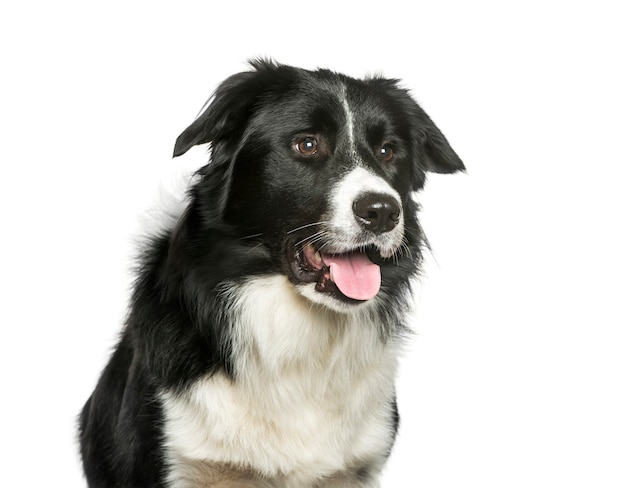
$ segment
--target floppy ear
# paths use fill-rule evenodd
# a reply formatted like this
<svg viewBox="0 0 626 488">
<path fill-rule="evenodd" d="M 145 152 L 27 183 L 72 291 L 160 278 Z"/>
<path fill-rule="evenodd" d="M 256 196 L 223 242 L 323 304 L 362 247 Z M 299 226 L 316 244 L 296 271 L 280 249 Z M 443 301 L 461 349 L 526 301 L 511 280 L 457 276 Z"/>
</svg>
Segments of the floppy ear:
<svg viewBox="0 0 626 488">
<path fill-rule="evenodd" d="M 439 173 L 452 173 L 465 170 L 464 164 L 452 148 L 443 134 L 426 113 L 413 98 L 407 90 L 400 87 L 398 80 L 375 77 L 368 80 L 375 86 L 385 91 L 389 96 L 395 111 L 405 114 L 409 117 L 403 124 L 408 132 L 407 137 L 412 138 L 414 143 L 417 154 L 416 170 L 422 173 L 421 182 L 416 183 L 417 188 L 423 184 L 423 173 L 428 171 Z"/>
<path fill-rule="evenodd" d="M 451 147 L 444 135 L 425 112 L 416 104 L 417 111 L 414 116 L 417 118 L 418 136 L 418 140 L 421 146 L 423 158 L 420 162 L 420 165 L 424 171 L 447 174 L 459 171 L 465 171 L 465 166 L 457 154 Z"/>
<path fill-rule="evenodd" d="M 180 134 L 175 143 L 173 157 L 180 156 L 196 145 L 214 142 L 222 138 L 234 136 L 244 126 L 243 121 L 249 115 L 249 108 L 258 93 L 260 83 L 256 83 L 256 71 L 237 73 L 230 77 L 219 86 L 209 101 L 205 110 L 191 125 Z"/>
</svg>

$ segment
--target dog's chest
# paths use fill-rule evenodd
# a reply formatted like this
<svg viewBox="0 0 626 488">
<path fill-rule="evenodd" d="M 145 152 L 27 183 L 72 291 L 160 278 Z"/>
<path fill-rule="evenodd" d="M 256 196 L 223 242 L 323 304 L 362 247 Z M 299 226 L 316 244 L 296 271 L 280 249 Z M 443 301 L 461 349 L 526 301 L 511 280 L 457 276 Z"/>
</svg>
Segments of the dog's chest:
<svg viewBox="0 0 626 488">
<path fill-rule="evenodd" d="M 371 324 L 342 324 L 343 330 L 323 330 L 328 324 L 310 323 L 310 312 L 299 318 L 297 304 L 288 304 L 288 309 L 276 305 L 271 312 L 259 309 L 273 304 L 256 298 L 251 306 L 249 288 L 242 296 L 246 296 L 246 313 L 237 315 L 236 352 L 240 375 L 234 381 L 220 373 L 200 380 L 184 396 L 164 392 L 162 398 L 165 415 L 165 440 L 170 466 L 195 462 L 244 466 L 268 478 L 290 479 L 285 486 L 303 486 L 315 479 L 357 467 L 359 463 L 379 464 L 393 441 L 395 426 L 393 407 L 394 395 L 395 352 L 392 344 L 382 344 Z"/>
<path fill-rule="evenodd" d="M 284 388 L 261 384 L 257 392 L 247 392 L 236 387 L 226 378 L 217 376 L 199 383 L 191 398 L 182 399 L 164 395 L 166 418 L 165 430 L 168 456 L 175 460 L 182 459 L 187 463 L 196 461 L 210 464 L 244 466 L 269 478 L 292 478 L 301 482 L 292 486 L 306 486 L 306 481 L 333 474 L 355 466 L 356 462 L 370 462 L 377 465 L 380 456 L 388 450 L 393 437 L 393 421 L 387 400 L 360 392 L 356 398 L 343 402 L 334 401 L 322 394 L 316 398 L 303 392 L 300 385 L 286 383 Z"/>
</svg>

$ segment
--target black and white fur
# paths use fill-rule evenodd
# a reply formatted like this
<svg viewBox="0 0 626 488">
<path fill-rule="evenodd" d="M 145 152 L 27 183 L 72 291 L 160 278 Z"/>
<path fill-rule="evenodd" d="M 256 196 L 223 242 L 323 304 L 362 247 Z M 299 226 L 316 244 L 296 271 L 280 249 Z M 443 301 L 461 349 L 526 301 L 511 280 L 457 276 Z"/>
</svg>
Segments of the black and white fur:
<svg viewBox="0 0 626 488">
<path fill-rule="evenodd" d="M 235 74 L 220 85 L 205 111 L 176 140 L 175 157 L 197 144 L 211 143 L 211 161 L 199 171 L 189 193 L 187 207 L 171 228 L 155 236 L 143 250 L 127 322 L 118 345 L 80 416 L 81 453 L 89 486 L 220 487 L 377 487 L 379 474 L 392 448 L 398 425 L 394 383 L 405 318 L 410 302 L 410 281 L 418 271 L 424 242 L 412 193 L 423 188 L 426 172 L 452 173 L 465 168 L 434 123 L 396 81 L 375 77 L 359 80 L 325 70 L 311 71 L 255 60 L 252 71 Z M 372 299 L 358 300 L 343 295 L 320 256 L 345 255 L 363 251 L 381 270 L 380 290 Z"/>
</svg>

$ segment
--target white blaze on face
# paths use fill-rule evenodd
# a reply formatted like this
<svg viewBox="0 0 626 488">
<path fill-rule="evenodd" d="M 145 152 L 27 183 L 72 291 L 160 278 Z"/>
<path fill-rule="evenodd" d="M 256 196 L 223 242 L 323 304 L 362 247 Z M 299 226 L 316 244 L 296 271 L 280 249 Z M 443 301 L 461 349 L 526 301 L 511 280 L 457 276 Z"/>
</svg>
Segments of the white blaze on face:
<svg viewBox="0 0 626 488">
<path fill-rule="evenodd" d="M 379 176 L 366 169 L 364 164 L 357 151 L 355 130 L 354 115 L 347 98 L 347 87 L 343 85 L 341 101 L 345 116 L 345 120 L 349 143 L 349 154 L 356 167 L 344 176 L 331 191 L 331 202 L 328 229 L 331 235 L 331 248 L 336 247 L 339 252 L 363 245 L 363 230 L 356 219 L 353 209 L 354 202 L 360 197 L 366 194 L 375 194 L 392 197 L 397 201 L 401 209 L 401 200 L 399 193 L 391 187 L 388 182 Z M 401 244 L 404 232 L 403 217 L 398 224 L 392 231 L 378 235 L 374 242 L 366 243 L 377 245 L 383 257 L 390 257 Z"/>
<path fill-rule="evenodd" d="M 356 153 L 356 148 L 354 130 L 355 132 L 354 121 L 354 116 L 347 99 L 345 86 L 344 88 L 342 100 L 342 104 L 344 111 L 346 119 L 346 124 L 351 148 L 351 152 Z"/>
</svg>

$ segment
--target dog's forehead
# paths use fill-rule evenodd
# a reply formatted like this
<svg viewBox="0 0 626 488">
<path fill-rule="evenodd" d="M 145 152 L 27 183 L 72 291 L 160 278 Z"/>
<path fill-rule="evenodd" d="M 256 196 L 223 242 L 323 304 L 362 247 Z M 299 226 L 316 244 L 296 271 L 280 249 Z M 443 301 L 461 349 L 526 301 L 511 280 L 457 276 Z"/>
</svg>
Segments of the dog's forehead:
<svg viewBox="0 0 626 488">
<path fill-rule="evenodd" d="M 266 98 L 266 102 L 262 108 L 262 121 L 271 121 L 293 131 L 324 131 L 335 132 L 347 127 L 351 133 L 363 132 L 374 126 L 389 125 L 390 120 L 401 114 L 391 112 L 385 99 L 385 95 L 382 91 L 368 85 L 365 81 L 349 78 L 339 78 L 330 80 L 309 80 L 300 83 L 286 92 Z"/>
</svg>

